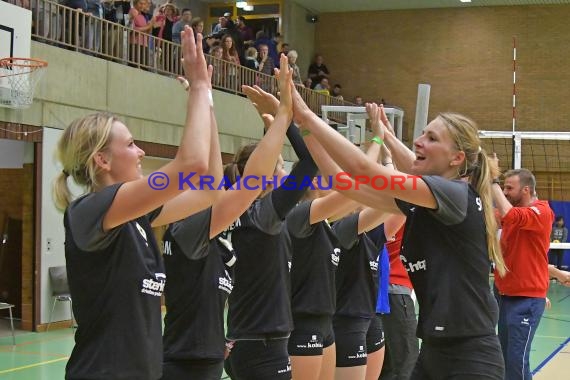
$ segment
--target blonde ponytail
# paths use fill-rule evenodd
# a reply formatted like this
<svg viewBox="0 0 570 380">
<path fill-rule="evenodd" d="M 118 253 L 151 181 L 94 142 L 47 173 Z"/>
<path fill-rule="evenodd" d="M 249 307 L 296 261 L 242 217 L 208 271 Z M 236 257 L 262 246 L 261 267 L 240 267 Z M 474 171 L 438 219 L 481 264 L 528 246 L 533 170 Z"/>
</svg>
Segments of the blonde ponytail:
<svg viewBox="0 0 570 380">
<path fill-rule="evenodd" d="M 74 181 L 89 193 L 99 186 L 98 179 L 99 168 L 94 159 L 95 155 L 107 147 L 110 141 L 113 123 L 117 120 L 115 116 L 107 113 L 96 113 L 74 120 L 65 130 L 58 143 L 56 154 L 58 160 L 63 166 L 62 172 L 58 174 L 53 186 L 53 198 L 57 208 L 64 211 L 71 201 L 72 195 L 67 183 L 68 177 L 72 177 Z"/>
<path fill-rule="evenodd" d="M 497 222 L 495 218 L 492 200 L 491 183 L 492 179 L 487 156 L 485 152 L 481 147 L 481 142 L 478 136 L 478 129 L 476 123 L 472 120 L 462 115 L 454 113 L 442 113 L 438 117 L 443 121 L 456 145 L 457 149 L 465 153 L 465 162 L 461 166 L 459 173 L 459 177 L 468 177 L 472 186 L 474 187 L 481 198 L 486 229 L 486 236 L 489 259 L 494 263 L 499 275 L 503 276 L 507 269 L 505 265 L 497 235 Z"/>
<path fill-rule="evenodd" d="M 471 180 L 473 185 L 477 190 L 481 198 L 483 207 L 486 229 L 488 251 L 490 260 L 494 263 L 497 271 L 502 278 L 506 273 L 506 267 L 501 250 L 497 234 L 498 228 L 492 204 L 491 177 L 487 155 L 482 148 L 478 155 L 478 162 L 480 163 L 479 170 L 475 170 Z"/>
</svg>

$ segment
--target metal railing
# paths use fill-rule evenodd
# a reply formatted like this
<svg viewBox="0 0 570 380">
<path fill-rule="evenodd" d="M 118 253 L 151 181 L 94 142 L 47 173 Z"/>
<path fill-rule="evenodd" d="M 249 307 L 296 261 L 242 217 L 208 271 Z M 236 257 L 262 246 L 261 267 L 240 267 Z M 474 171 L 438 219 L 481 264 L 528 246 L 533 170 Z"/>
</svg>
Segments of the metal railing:
<svg viewBox="0 0 570 380">
<path fill-rule="evenodd" d="M 36 40 L 134 67 L 164 75 L 173 76 L 183 75 L 183 69 L 180 63 L 181 53 L 180 45 L 92 15 L 79 10 L 70 8 L 51 1 L 43 0 L 30 0 L 33 24 L 32 36 Z M 273 94 L 277 95 L 278 85 L 274 77 L 206 54 L 207 61 L 214 67 L 212 82 L 213 88 L 243 96 L 241 85 L 256 85 Z M 354 105 L 341 99 L 297 85 L 298 91 L 312 111 L 321 116 L 321 105 Z M 346 124 L 346 116 L 342 113 L 331 113 L 328 117 L 332 122 Z"/>
</svg>

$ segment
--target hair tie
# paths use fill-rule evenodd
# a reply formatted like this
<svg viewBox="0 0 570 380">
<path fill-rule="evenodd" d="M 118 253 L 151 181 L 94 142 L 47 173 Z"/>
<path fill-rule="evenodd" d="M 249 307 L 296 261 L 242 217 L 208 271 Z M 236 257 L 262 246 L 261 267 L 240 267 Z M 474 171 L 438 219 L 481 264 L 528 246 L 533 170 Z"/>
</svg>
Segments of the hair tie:
<svg viewBox="0 0 570 380">
<path fill-rule="evenodd" d="M 62 172 L 64 175 L 64 176 L 68 177 L 71 175 L 64 169 L 63 168 Z"/>
</svg>

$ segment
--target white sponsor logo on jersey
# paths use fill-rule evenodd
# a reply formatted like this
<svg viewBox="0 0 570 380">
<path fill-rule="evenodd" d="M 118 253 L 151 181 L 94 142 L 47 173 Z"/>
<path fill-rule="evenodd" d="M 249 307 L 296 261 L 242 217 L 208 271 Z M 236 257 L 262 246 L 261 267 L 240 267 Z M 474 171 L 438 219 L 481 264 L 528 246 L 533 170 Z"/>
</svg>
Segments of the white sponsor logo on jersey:
<svg viewBox="0 0 570 380">
<path fill-rule="evenodd" d="M 166 255 L 171 256 L 172 254 L 172 243 L 169 241 L 164 241 L 163 244 L 163 255 Z"/>
<path fill-rule="evenodd" d="M 290 358 L 289 361 L 286 367 L 286 368 L 278 370 L 277 372 L 278 374 L 291 372 L 291 367 Z"/>
<path fill-rule="evenodd" d="M 143 279 L 142 283 L 141 292 L 146 294 L 161 297 L 164 290 L 166 279 L 166 275 L 163 273 L 155 273 L 155 278 L 147 278 Z"/>
<path fill-rule="evenodd" d="M 219 289 L 226 292 L 226 293 L 231 294 L 232 290 L 233 290 L 233 286 L 231 278 L 226 269 L 225 271 L 225 277 L 219 277 L 218 284 L 218 289 Z"/>
<path fill-rule="evenodd" d="M 333 252 L 331 255 L 331 261 L 334 266 L 338 266 L 340 258 L 340 252 L 341 252 L 340 248 L 335 248 L 334 247 Z"/>
<path fill-rule="evenodd" d="M 408 272 L 413 272 L 421 270 L 427 270 L 426 265 L 426 260 L 421 260 L 414 263 L 409 263 L 404 255 L 400 255 L 401 260 L 404 266 Z"/>
<path fill-rule="evenodd" d="M 141 236 L 144 238 L 146 246 L 148 247 L 148 243 L 147 236 L 145 231 L 140 225 L 138 222 L 135 222 L 136 227 Z"/>
<path fill-rule="evenodd" d="M 370 269 L 373 271 L 377 271 L 378 269 L 378 262 L 373 260 L 371 260 L 369 261 Z"/>
</svg>

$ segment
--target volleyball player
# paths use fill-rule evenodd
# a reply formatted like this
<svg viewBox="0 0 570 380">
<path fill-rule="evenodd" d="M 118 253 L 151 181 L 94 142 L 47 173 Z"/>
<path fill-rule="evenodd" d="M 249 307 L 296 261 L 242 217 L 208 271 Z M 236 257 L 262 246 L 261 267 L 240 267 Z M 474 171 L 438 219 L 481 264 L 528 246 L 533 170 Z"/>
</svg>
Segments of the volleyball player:
<svg viewBox="0 0 570 380">
<path fill-rule="evenodd" d="M 236 259 L 231 248 L 219 235 L 248 208 L 261 192 L 262 178 L 273 174 L 292 115 L 290 88 L 291 77 L 286 58 L 282 57 L 285 64 L 279 79 L 281 98 L 275 120 L 266 117 L 267 132 L 259 143 L 242 147 L 240 151 L 251 151 L 249 159 L 242 170 L 248 184 L 241 183 L 226 191 L 222 191 L 211 207 L 171 225 L 166 232 L 164 258 L 168 282 L 165 288 L 165 296 L 167 312 L 165 319 L 163 380 L 182 379 L 219 380 L 222 375 L 225 351 L 224 314 L 225 303 L 233 288 L 230 268 Z M 210 169 L 213 175 L 214 189 L 220 186 L 222 178 L 221 156 L 219 147 L 215 117 L 212 110 L 210 114 L 211 136 Z"/>
<path fill-rule="evenodd" d="M 384 167 L 369 159 L 355 146 L 331 129 L 306 106 L 299 94 L 293 91 L 294 121 L 309 133 L 305 138 L 316 162 L 321 166 L 327 160 L 332 159 L 346 172 L 372 180 L 376 176 L 382 176 L 390 182 L 382 191 L 365 184 L 345 191 L 348 196 L 364 204 L 395 214 L 405 214 L 407 218 L 401 254 L 411 268 L 409 273 L 421 307 L 417 334 L 422 340 L 421 351 L 411 379 L 437 378 L 458 379 L 503 379 L 504 365 L 495 328 L 497 320 L 497 305 L 489 289 L 488 276 L 490 261 L 494 261 L 501 276 L 506 272 L 496 234 L 496 223 L 492 209 L 490 168 L 487 157 L 480 144 L 475 123 L 466 117 L 451 113 L 441 114 L 428 125 L 414 143 L 416 155 L 410 166 L 411 174 L 422 177 L 418 178 Z M 400 185 L 394 185 L 395 178 Z"/>
<path fill-rule="evenodd" d="M 142 175 L 141 164 L 145 152 L 136 146 L 127 127 L 111 115 L 99 113 L 75 120 L 64 132 L 58 144 L 58 157 L 63 166 L 54 188 L 54 197 L 58 206 L 65 210 L 64 221 L 66 236 L 65 250 L 68 276 L 75 317 L 78 324 L 73 351 L 66 367 L 66 379 L 143 379 L 156 380 L 162 376 L 162 335 L 160 301 L 165 282 L 164 268 L 151 227 L 163 225 L 178 220 L 207 206 L 209 199 L 197 191 L 185 191 L 173 183 L 159 192 L 148 185 L 158 183 Z M 201 45 L 201 35 L 195 44 L 192 30 L 187 26 L 182 33 L 183 68 L 192 85 L 192 96 L 188 98 L 186 123 L 178 151 L 174 159 L 159 170 L 170 178 L 178 178 L 178 173 L 186 172 L 206 173 L 210 146 L 210 129 L 202 120 L 208 120 L 210 109 L 209 76 Z M 67 185 L 68 176 L 86 189 L 87 194 L 71 202 L 71 194 Z"/>
<path fill-rule="evenodd" d="M 356 202 L 352 201 L 339 193 L 323 191 L 322 187 L 333 185 L 326 178 L 312 181 L 314 188 L 307 191 L 303 201 L 288 214 L 286 223 L 291 240 L 292 263 L 291 270 L 291 304 L 293 316 L 294 328 L 289 339 L 288 351 L 291 356 L 292 375 L 295 380 L 321 379 L 325 380 L 334 378 L 336 357 L 332 319 L 336 309 L 336 296 L 335 273 L 340 257 L 340 248 L 327 220 L 332 217 L 343 216 L 360 205 Z M 376 160 L 380 152 L 380 145 L 371 143 L 367 153 L 371 158 Z M 373 130 L 381 132 L 377 118 L 375 123 L 371 124 Z"/>
<path fill-rule="evenodd" d="M 275 189 L 256 200 L 242 216 L 231 227 L 231 240 L 237 256 L 237 261 L 234 267 L 234 286 L 229 298 L 228 325 L 227 338 L 233 347 L 226 363 L 226 370 L 234 380 L 279 379 L 291 379 L 291 371 L 287 349 L 288 338 L 293 327 L 289 295 L 289 253 L 287 247 L 288 236 L 284 230 L 284 219 L 301 198 L 305 189 L 294 182 L 300 178 L 311 178 L 315 175 L 316 167 L 296 127 L 292 124 L 286 132 L 299 161 L 281 187 L 277 188 L 285 172 L 275 176 L 274 183 Z M 259 112 L 274 114 L 279 101 L 256 86 L 250 95 Z M 246 151 L 238 161 L 245 163 L 249 158 Z M 244 175 L 239 166 L 239 174 Z"/>
</svg>

